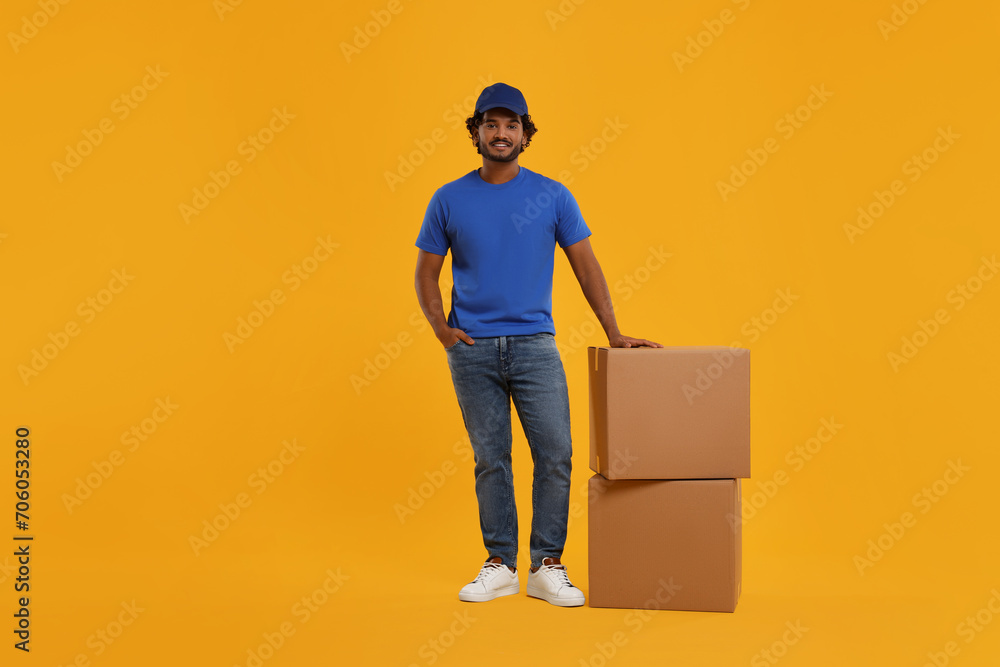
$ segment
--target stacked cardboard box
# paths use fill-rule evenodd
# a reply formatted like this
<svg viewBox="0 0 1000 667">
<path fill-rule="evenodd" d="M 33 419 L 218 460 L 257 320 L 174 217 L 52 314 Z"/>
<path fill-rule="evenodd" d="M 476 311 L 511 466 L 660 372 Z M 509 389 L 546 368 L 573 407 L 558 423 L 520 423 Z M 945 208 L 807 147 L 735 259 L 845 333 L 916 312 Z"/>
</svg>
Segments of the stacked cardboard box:
<svg viewBox="0 0 1000 667">
<path fill-rule="evenodd" d="M 596 473 L 589 481 L 589 604 L 594 607 L 611 607 L 734 612 L 741 590 L 741 479 L 750 477 L 749 382 L 749 350 L 728 347 L 590 348 L 589 353 L 590 419 L 590 468 Z"/>
</svg>

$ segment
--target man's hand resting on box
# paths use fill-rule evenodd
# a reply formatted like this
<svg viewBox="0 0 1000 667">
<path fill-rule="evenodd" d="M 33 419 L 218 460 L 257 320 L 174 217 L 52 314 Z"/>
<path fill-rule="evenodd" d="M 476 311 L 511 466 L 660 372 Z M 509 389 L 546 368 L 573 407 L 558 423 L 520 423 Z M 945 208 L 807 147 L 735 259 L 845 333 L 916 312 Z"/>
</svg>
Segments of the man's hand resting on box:
<svg viewBox="0 0 1000 667">
<path fill-rule="evenodd" d="M 664 345 L 651 341 L 622 335 L 618 335 L 609 339 L 610 347 L 622 347 L 626 348 L 635 347 L 641 347 L 662 348 Z"/>
</svg>

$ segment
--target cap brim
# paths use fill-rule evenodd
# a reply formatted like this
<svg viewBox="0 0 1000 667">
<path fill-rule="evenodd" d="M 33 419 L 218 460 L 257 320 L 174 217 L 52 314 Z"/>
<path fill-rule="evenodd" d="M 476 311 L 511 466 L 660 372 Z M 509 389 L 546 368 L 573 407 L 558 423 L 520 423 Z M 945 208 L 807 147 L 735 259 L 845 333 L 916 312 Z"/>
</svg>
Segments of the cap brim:
<svg viewBox="0 0 1000 667">
<path fill-rule="evenodd" d="M 500 103 L 502 104 L 492 104 L 494 105 L 487 104 L 479 111 L 484 112 L 497 108 L 502 108 L 507 109 L 520 116 L 527 115 L 527 109 L 516 107 Z"/>
</svg>

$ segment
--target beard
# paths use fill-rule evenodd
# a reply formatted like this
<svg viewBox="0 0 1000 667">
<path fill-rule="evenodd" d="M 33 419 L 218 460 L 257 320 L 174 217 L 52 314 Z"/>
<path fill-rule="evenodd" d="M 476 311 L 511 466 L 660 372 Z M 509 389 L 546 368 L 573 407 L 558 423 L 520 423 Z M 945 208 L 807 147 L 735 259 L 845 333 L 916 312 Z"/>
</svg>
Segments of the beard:
<svg viewBox="0 0 1000 667">
<path fill-rule="evenodd" d="M 496 153 L 490 150 L 489 144 L 481 141 L 479 147 L 481 153 L 485 159 L 496 162 L 510 162 L 515 161 L 523 149 L 520 143 L 512 143 L 510 149 L 506 154 Z"/>
</svg>

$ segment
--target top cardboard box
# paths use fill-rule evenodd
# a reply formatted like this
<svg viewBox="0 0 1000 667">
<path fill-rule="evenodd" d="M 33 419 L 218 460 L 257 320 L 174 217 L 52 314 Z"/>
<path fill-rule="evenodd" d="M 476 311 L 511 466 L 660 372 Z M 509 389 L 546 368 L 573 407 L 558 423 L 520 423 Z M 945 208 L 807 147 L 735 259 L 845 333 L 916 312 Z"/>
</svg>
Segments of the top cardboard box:
<svg viewBox="0 0 1000 667">
<path fill-rule="evenodd" d="M 750 411 L 749 400 L 750 350 L 718 346 L 699 347 L 631 348 L 592 347 L 588 348 L 590 409 L 590 468 L 610 480 L 627 479 L 697 479 L 746 478 L 750 477 Z"/>
</svg>

